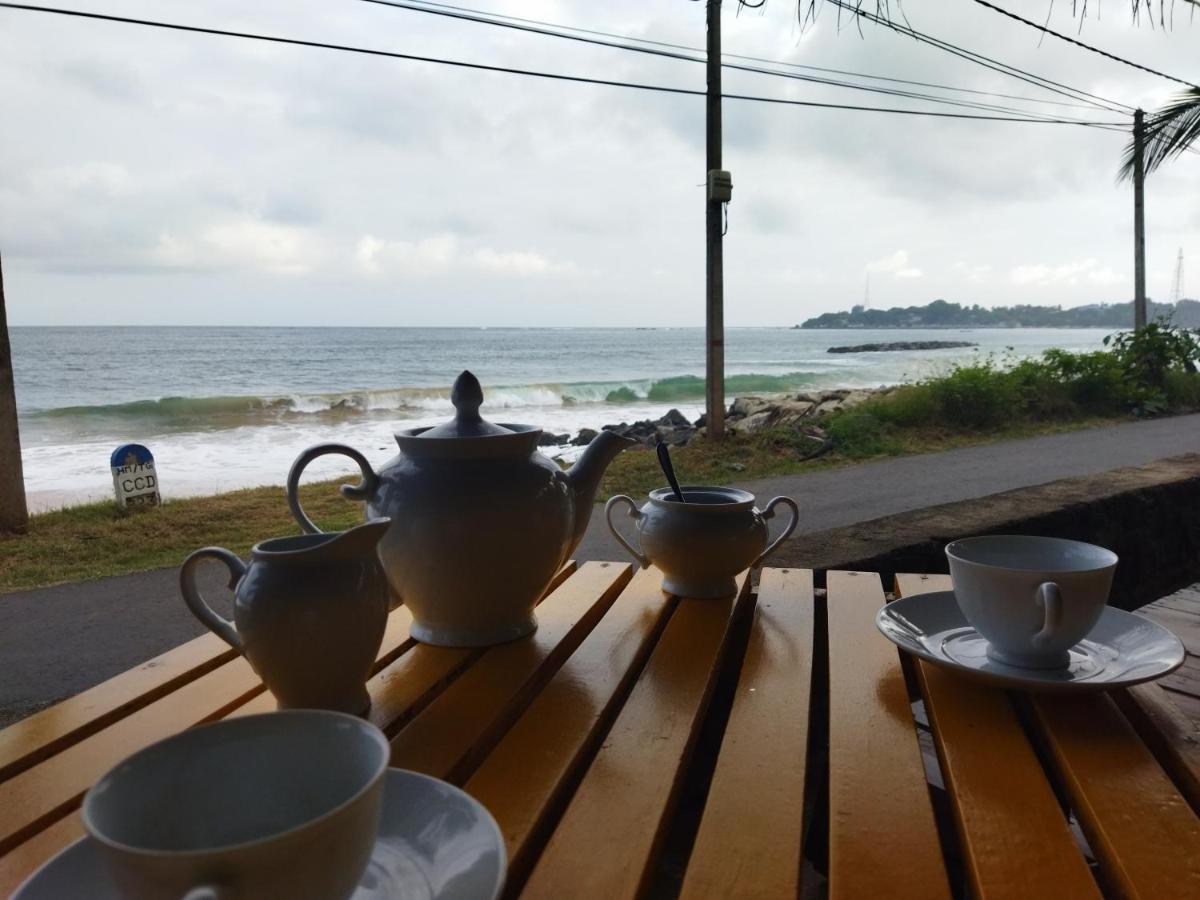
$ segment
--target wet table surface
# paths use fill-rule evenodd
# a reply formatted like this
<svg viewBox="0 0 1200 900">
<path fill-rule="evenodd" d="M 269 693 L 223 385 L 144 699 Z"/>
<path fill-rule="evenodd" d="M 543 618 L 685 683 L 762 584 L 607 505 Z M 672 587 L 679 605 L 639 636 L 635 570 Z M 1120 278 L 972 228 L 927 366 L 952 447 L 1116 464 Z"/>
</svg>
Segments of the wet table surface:
<svg viewBox="0 0 1200 900">
<path fill-rule="evenodd" d="M 412 642 L 407 610 L 393 612 L 369 688 L 372 720 L 392 739 L 393 765 L 434 775 L 464 787 L 490 809 L 504 833 L 510 860 L 508 897 L 1012 897 L 1200 897 L 1200 760 L 1198 656 L 1162 682 L 1109 693 L 1038 697 L 977 684 L 905 656 L 875 631 L 874 615 L 888 598 L 878 574 L 849 572 L 818 573 L 790 569 L 763 569 L 756 586 L 745 573 L 738 596 L 722 601 L 664 596 L 656 570 L 635 572 L 626 564 L 593 562 L 564 569 L 538 608 L 539 629 L 530 638 L 487 649 L 441 649 Z M 203 636 L 0 732 L 0 895 L 5 896 L 36 867 L 83 833 L 77 810 L 86 789 L 120 759 L 161 738 L 201 722 L 274 709 L 274 702 L 248 665 L 214 636 Z M 1143 609 L 1179 633 L 1192 655 L 1200 651 L 1200 597 L 1184 594 Z M 894 590 L 903 595 L 948 588 L 946 576 L 899 575 Z"/>
</svg>

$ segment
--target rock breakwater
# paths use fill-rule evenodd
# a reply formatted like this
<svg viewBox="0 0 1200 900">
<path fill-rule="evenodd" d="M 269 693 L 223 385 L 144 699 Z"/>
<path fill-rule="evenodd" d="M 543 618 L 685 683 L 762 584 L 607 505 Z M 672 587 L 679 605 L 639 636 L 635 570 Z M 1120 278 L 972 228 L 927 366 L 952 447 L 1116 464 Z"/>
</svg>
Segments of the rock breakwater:
<svg viewBox="0 0 1200 900">
<path fill-rule="evenodd" d="M 890 392 L 892 387 L 875 389 L 844 389 L 765 396 L 750 395 L 734 399 L 726 413 L 726 429 L 733 434 L 747 435 L 778 428 L 800 431 L 822 442 L 826 437 L 820 421 L 826 415 Z M 675 446 L 686 445 L 695 435 L 706 433 L 703 414 L 693 423 L 677 409 L 672 409 L 661 418 L 605 425 L 602 430 L 611 431 L 634 440 L 642 447 L 652 447 L 660 441 Z M 568 435 L 553 435 L 553 441 L 561 445 L 585 446 L 598 435 L 594 429 L 584 428 L 568 440 Z"/>
<path fill-rule="evenodd" d="M 907 341 L 903 342 L 868 343 L 859 345 L 837 346 L 828 348 L 826 352 L 836 354 L 866 352 L 892 352 L 922 350 L 947 349 L 977 347 L 978 343 L 961 341 Z"/>
</svg>

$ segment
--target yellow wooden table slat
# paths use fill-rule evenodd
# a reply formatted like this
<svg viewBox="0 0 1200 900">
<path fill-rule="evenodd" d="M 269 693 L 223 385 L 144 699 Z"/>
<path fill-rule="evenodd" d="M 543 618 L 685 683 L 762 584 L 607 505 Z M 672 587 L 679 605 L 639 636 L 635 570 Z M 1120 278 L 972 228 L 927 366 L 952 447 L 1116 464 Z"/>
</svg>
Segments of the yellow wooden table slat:
<svg viewBox="0 0 1200 900">
<path fill-rule="evenodd" d="M 245 660 L 238 658 L 57 754 L 44 762 L 17 775 L 0 785 L 0 853 L 7 852 L 10 848 L 77 806 L 84 792 L 109 769 L 127 756 L 166 736 L 203 722 L 218 718 L 264 689 Z"/>
<path fill-rule="evenodd" d="M 829 898 L 853 900 L 872 897 L 946 899 L 950 893 L 911 710 L 896 647 L 877 632 L 873 619 L 885 600 L 878 574 L 829 571 L 827 578 L 829 669 L 829 794 Z"/>
<path fill-rule="evenodd" d="M 724 600 L 680 600 L 650 658 L 525 885 L 521 896 L 555 899 L 585 895 L 615 900 L 637 896 L 646 884 L 677 798 L 678 788 L 713 687 L 733 615 L 751 599 L 748 574 L 742 574 L 738 597 Z"/>
<path fill-rule="evenodd" d="M 73 811 L 44 830 L 39 832 L 4 855 L 0 857 L 0 897 L 9 897 L 29 875 L 66 846 L 83 836 L 85 832 L 79 813 Z"/>
<path fill-rule="evenodd" d="M 11 890 L 47 859 L 82 834 L 77 815 L 64 815 L 76 807 L 87 786 L 123 757 L 163 737 L 198 723 L 223 716 L 272 711 L 277 705 L 242 659 L 235 659 L 135 712 L 61 754 L 0 785 L 0 849 L 0 896 Z M 477 652 L 414 645 L 409 635 L 411 615 L 403 606 L 391 613 L 368 687 L 373 699 L 372 718 L 387 717 L 388 721 L 402 720 L 406 712 L 443 681 L 457 662 L 456 654 Z M 577 569 L 574 561 L 569 561 L 554 579 L 547 591 L 555 589 Z M 201 638 L 176 650 L 206 643 L 209 638 Z M 144 666 L 125 674 L 139 674 Z"/>
<path fill-rule="evenodd" d="M 734 698 L 698 832 L 691 853 L 680 896 L 684 900 L 698 899 L 795 897 L 799 891 L 804 824 L 803 820 L 814 626 L 814 600 L 811 570 L 763 569 L 750 634 Z"/>
<path fill-rule="evenodd" d="M 82 739 L 124 716 L 233 659 L 237 652 L 214 634 L 201 636 L 42 711 L 34 714 L 0 731 L 0 782 Z"/>
<path fill-rule="evenodd" d="M 173 733 L 228 715 L 252 700 L 265 712 L 275 708 L 275 704 L 245 659 L 236 658 L 193 680 L 54 755 L 0 783 L 0 855 L 37 833 L 77 806 L 87 788 L 121 759 Z M 397 609 L 389 618 L 379 660 L 390 659 L 411 643 L 408 634 L 412 616 L 404 609 Z"/>
<path fill-rule="evenodd" d="M 676 602 L 661 592 L 661 572 L 651 569 L 638 572 L 605 616 L 560 669 L 466 784 L 465 789 L 483 803 L 497 820 L 508 848 L 510 884 L 524 881 L 536 852 L 545 841 L 547 825 L 560 810 L 576 780 L 592 755 L 640 671 Z"/>
<path fill-rule="evenodd" d="M 1099 898 L 1101 894 L 1072 835 L 1065 816 L 1006 693 L 921 661 L 915 661 L 942 771 L 951 800 L 973 897 L 983 900 L 1025 900 L 1030 897 Z M 949 576 L 897 576 L 897 593 L 904 596 L 950 588 Z"/>
<path fill-rule="evenodd" d="M 1109 696 L 1100 693 L 1081 696 L 1036 695 L 1031 699 L 1036 721 L 1082 827 L 1100 865 L 1106 886 L 1118 896 L 1135 898 L 1200 897 L 1200 821 Z"/>
<path fill-rule="evenodd" d="M 390 737 L 395 734 L 465 667 L 484 652 L 484 648 L 454 648 L 417 644 L 410 651 L 375 674 L 366 685 L 373 704 L 368 718 Z M 558 572 L 544 592 L 541 603 L 578 570 L 576 561 L 570 560 Z"/>
<path fill-rule="evenodd" d="M 1114 692 L 1113 698 L 1166 770 L 1195 811 L 1200 812 L 1200 727 L 1183 713 L 1169 692 L 1155 684 L 1149 683 L 1135 686 L 1125 691 Z"/>
<path fill-rule="evenodd" d="M 591 630 L 630 579 L 632 571 L 627 564 L 588 562 L 551 594 L 537 609 L 538 629 L 528 638 L 490 648 L 392 739 L 392 765 L 421 772 L 456 782 L 463 780 L 538 691 Z"/>
</svg>

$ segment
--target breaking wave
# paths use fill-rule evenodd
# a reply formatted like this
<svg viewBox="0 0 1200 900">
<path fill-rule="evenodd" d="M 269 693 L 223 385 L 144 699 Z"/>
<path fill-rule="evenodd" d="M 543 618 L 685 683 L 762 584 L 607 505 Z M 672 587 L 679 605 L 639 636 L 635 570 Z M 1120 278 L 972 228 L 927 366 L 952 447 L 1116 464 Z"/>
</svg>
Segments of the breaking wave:
<svg viewBox="0 0 1200 900">
<path fill-rule="evenodd" d="M 47 420 L 106 420 L 165 426 L 222 426 L 262 424 L 312 417 L 351 418 L 373 413 L 405 414 L 409 418 L 429 418 L 450 412 L 450 386 L 442 387 L 410 387 L 324 393 L 260 396 L 168 397 L 111 404 L 60 407 L 28 412 L 28 418 Z M 628 405 L 640 402 L 674 403 L 703 400 L 705 381 L 702 376 L 682 375 L 658 379 L 517 385 L 486 388 L 485 410 L 558 407 L 582 405 Z M 737 374 L 726 377 L 726 394 L 779 393 L 804 389 L 820 378 L 813 373 L 796 372 L 781 375 Z"/>
</svg>

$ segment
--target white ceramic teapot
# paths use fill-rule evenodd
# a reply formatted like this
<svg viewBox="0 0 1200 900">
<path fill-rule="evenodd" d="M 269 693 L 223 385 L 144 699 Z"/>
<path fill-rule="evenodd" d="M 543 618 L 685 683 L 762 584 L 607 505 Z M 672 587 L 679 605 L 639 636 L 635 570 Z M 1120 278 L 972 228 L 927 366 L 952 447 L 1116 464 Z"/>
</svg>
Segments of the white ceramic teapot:
<svg viewBox="0 0 1200 900">
<path fill-rule="evenodd" d="M 342 444 L 319 444 L 301 453 L 288 473 L 288 505 L 305 532 L 319 531 L 300 507 L 297 491 L 302 472 L 310 461 L 327 454 L 342 454 L 354 460 L 363 472 L 361 484 L 342 486 L 343 496 L 366 501 L 367 518 L 390 517 L 393 522 L 377 546 L 395 600 L 407 606 L 413 615 L 412 635 L 423 642 L 447 646 L 486 646 L 518 638 L 535 630 L 534 605 L 579 543 L 587 527 L 600 477 L 615 455 L 635 442 L 610 432 L 602 431 L 568 471 L 536 450 L 541 430 L 529 425 L 495 425 L 479 417 L 483 396 L 478 379 L 464 371 L 456 381 L 450 398 L 456 409 L 456 419 L 439 426 L 398 432 L 395 436 L 401 452 L 376 473 L 362 454 Z"/>
</svg>

